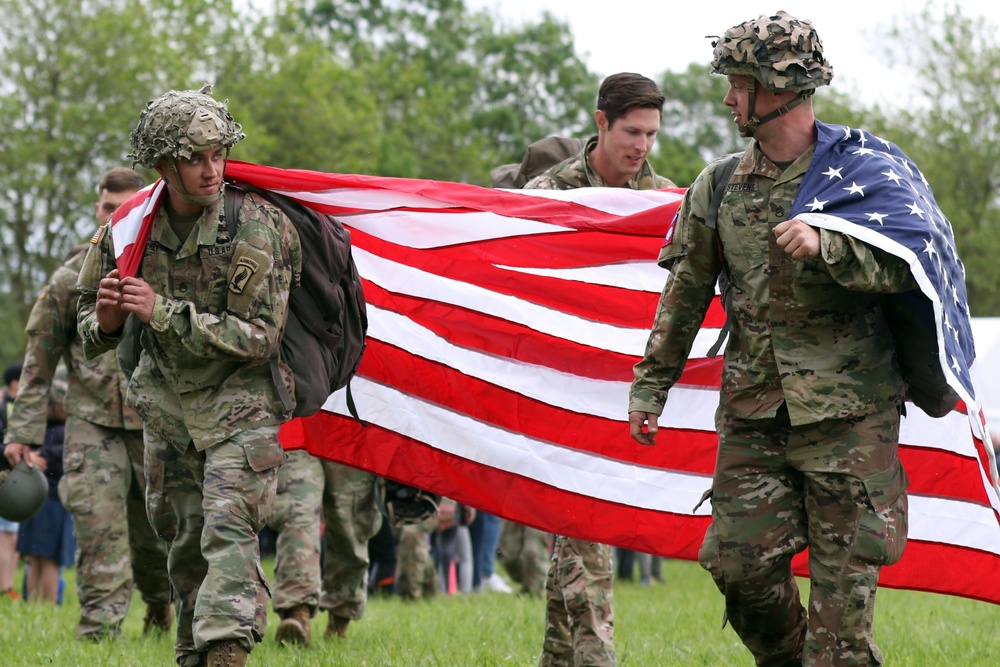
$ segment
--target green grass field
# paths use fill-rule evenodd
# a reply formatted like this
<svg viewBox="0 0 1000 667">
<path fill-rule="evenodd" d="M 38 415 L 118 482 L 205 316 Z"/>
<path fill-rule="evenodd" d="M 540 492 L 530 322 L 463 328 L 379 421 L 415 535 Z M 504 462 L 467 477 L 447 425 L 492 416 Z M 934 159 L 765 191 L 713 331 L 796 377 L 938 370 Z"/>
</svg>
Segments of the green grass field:
<svg viewBox="0 0 1000 667">
<path fill-rule="evenodd" d="M 324 640 L 326 613 L 313 620 L 314 642 L 309 648 L 279 647 L 272 639 L 279 619 L 271 613 L 267 639 L 251 653 L 249 664 L 258 666 L 453 667 L 531 666 L 536 663 L 543 627 L 544 601 L 497 593 L 441 596 L 429 601 L 406 603 L 394 598 L 372 598 L 365 619 L 351 625 L 347 641 Z M 692 562 L 664 561 L 664 583 L 646 587 L 630 582 L 617 582 L 615 590 L 616 648 L 620 667 L 747 666 L 754 664 L 728 627 L 721 631 L 722 601 L 706 573 Z M 889 665 L 918 667 L 975 666 L 994 664 L 1000 640 L 1000 607 L 960 598 L 884 589 L 878 593 L 875 635 Z M 173 664 L 172 636 L 141 637 L 143 606 L 137 596 L 126 620 L 122 639 L 94 645 L 75 641 L 74 631 L 79 609 L 74 591 L 74 571 L 66 571 L 69 592 L 65 605 L 58 607 L 0 600 L 0 666 L 61 666 L 138 667 Z"/>
</svg>

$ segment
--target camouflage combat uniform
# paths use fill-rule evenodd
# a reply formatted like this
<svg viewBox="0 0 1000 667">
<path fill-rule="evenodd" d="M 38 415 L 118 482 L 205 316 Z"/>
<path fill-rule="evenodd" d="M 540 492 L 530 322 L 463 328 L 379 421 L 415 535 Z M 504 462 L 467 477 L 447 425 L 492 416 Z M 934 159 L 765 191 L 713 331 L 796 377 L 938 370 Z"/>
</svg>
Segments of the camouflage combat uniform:
<svg viewBox="0 0 1000 667">
<path fill-rule="evenodd" d="M 376 504 L 375 487 L 375 475 L 349 466 L 324 460 L 322 464 L 325 478 L 323 505 L 325 519 L 323 589 L 319 607 L 328 611 L 332 618 L 358 620 L 362 618 L 366 610 L 369 567 L 368 542 L 378 531 L 381 526 L 382 517 Z"/>
<path fill-rule="evenodd" d="M 703 566 L 709 570 L 726 599 L 726 616 L 760 665 L 881 665 L 881 655 L 871 639 L 873 603 L 880 567 L 898 560 L 906 540 L 906 477 L 897 457 L 899 414 L 905 386 L 894 357 L 893 344 L 879 305 L 879 293 L 912 289 L 915 285 L 905 262 L 844 235 L 822 229 L 820 257 L 795 261 L 777 245 L 773 231 L 787 216 L 814 153 L 810 148 L 785 169 L 765 158 L 755 139 L 737 166 L 718 214 L 717 231 L 704 225 L 717 160 L 707 167 L 689 190 L 658 259 L 670 270 L 643 359 L 636 366 L 628 410 L 661 414 L 670 387 L 678 380 L 713 293 L 717 276 L 725 269 L 732 282 L 731 331 L 725 354 L 716 427 L 721 437 L 712 488 L 713 522 L 699 555 Z M 802 607 L 790 567 L 791 556 L 810 547 L 811 592 L 808 612 Z"/>
<path fill-rule="evenodd" d="M 163 205 L 154 218 L 140 273 L 157 295 L 150 322 L 142 328 L 142 356 L 128 387 L 127 401 L 143 418 L 148 517 L 159 535 L 170 543 L 170 578 L 180 599 L 176 651 L 180 665 L 195 665 L 212 644 L 236 641 L 248 652 L 264 636 L 269 590 L 260 565 L 257 534 L 270 514 L 283 452 L 277 438 L 280 424 L 290 418 L 290 408 L 282 404 L 269 362 L 277 353 L 287 313 L 289 293 L 298 283 L 301 272 L 301 250 L 296 230 L 284 215 L 252 194 L 243 199 L 236 236 L 231 240 L 221 213 L 221 200 L 205 207 L 184 243 L 178 241 Z M 101 333 L 95 311 L 96 293 L 100 280 L 116 265 L 109 233 L 99 235 L 81 270 L 79 328 L 88 357 L 116 346 L 121 340 Z M 293 396 L 294 384 L 287 365 L 279 363 L 281 379 Z"/>
<path fill-rule="evenodd" d="M 81 609 L 77 635 L 96 638 L 117 634 L 129 608 L 134 582 L 149 609 L 162 611 L 172 602 L 167 570 L 167 546 L 152 530 L 145 512 L 144 494 L 142 425 L 137 415 L 124 405 L 124 380 L 114 351 L 86 361 L 77 329 L 77 280 L 88 245 L 75 247 L 67 261 L 54 272 L 32 309 L 26 329 L 29 340 L 18 397 L 6 441 L 39 446 L 44 440 L 49 390 L 60 357 L 66 362 L 68 389 L 64 405 L 67 415 L 63 456 L 64 474 L 58 487 L 63 506 L 73 514 L 77 543 L 77 588 Z"/>
<path fill-rule="evenodd" d="M 504 520 L 501 528 L 498 549 L 500 562 L 513 581 L 519 585 L 519 592 L 533 596 L 540 596 L 545 589 L 545 580 L 551 557 L 552 534 L 508 520 Z"/>
<path fill-rule="evenodd" d="M 293 609 L 299 606 L 307 606 L 310 616 L 314 615 L 319 603 L 321 582 L 321 531 L 324 478 L 322 462 L 304 450 L 286 452 L 284 462 L 279 470 L 275 499 L 268 525 L 277 532 L 275 574 L 272 589 L 272 601 L 275 611 L 283 618 Z"/>
<path fill-rule="evenodd" d="M 439 518 L 437 512 L 419 523 L 404 525 L 397 529 L 399 537 L 396 583 L 396 591 L 399 596 L 408 600 L 432 598 L 437 594 L 440 584 L 429 541 L 431 534 L 436 530 Z"/>
<path fill-rule="evenodd" d="M 609 545 L 557 536 L 546 580 L 547 609 L 545 638 L 539 661 L 539 667 L 585 665 L 603 667 L 615 664 L 613 636 L 613 549 Z M 607 183 L 590 165 L 589 154 L 597 145 L 598 137 L 591 137 L 577 156 L 569 158 L 528 182 L 523 189 L 565 190 L 584 187 L 609 187 Z M 640 190 L 676 187 L 673 182 L 656 174 L 647 161 L 624 187 Z"/>
</svg>

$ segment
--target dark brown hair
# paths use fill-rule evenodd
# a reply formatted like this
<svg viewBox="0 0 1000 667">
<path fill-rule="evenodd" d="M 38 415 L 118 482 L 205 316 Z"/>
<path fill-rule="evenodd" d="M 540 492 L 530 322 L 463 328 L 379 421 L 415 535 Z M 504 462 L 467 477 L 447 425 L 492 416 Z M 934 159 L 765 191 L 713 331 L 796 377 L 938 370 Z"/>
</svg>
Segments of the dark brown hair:
<svg viewBox="0 0 1000 667">
<path fill-rule="evenodd" d="M 145 186 L 145 182 L 142 176 L 132 169 L 125 167 L 116 167 L 107 171 L 102 177 L 97 190 L 99 196 L 105 190 L 115 193 L 133 191 L 137 191 L 141 189 Z"/>
<path fill-rule="evenodd" d="M 598 94 L 597 109 L 606 113 L 609 129 L 619 117 L 626 115 L 634 108 L 653 108 L 661 113 L 665 102 L 665 96 L 651 79 L 635 73 L 624 72 L 609 76 L 602 83 Z"/>
</svg>

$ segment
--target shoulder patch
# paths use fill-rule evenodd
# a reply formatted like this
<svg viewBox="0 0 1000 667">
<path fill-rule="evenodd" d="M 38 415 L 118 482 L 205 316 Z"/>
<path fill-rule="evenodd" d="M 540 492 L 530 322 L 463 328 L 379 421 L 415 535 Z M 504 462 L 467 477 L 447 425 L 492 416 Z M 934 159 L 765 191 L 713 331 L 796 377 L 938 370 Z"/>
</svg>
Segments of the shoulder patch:
<svg viewBox="0 0 1000 667">
<path fill-rule="evenodd" d="M 677 211 L 671 221 L 665 236 L 664 245 L 670 245 L 674 237 L 675 230 L 679 216 L 680 210 L 679 207 Z"/>
<path fill-rule="evenodd" d="M 105 232 L 107 225 L 101 225 L 95 232 L 90 241 L 91 244 L 98 244 L 102 237 Z"/>
</svg>

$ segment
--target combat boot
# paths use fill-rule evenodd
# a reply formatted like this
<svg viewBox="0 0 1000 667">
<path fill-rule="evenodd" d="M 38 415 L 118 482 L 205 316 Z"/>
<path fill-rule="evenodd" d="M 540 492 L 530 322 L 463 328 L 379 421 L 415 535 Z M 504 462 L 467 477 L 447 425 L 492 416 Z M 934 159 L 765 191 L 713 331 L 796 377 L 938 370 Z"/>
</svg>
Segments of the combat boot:
<svg viewBox="0 0 1000 667">
<path fill-rule="evenodd" d="M 279 644 L 300 644 L 308 646 L 311 640 L 311 614 L 308 607 L 301 605 L 290 610 L 284 617 L 277 629 L 276 639 Z"/>
<path fill-rule="evenodd" d="M 210 645 L 207 654 L 206 667 L 245 667 L 247 662 L 248 652 L 235 640 L 225 640 Z"/>
<path fill-rule="evenodd" d="M 148 634 L 151 632 L 168 632 L 171 628 L 174 613 L 173 606 L 169 603 L 153 603 L 147 605 L 145 616 L 143 622 L 143 635 Z"/>
<path fill-rule="evenodd" d="M 326 638 L 337 637 L 341 639 L 346 639 L 350 619 L 335 616 L 332 612 L 329 615 L 327 628 L 325 634 Z"/>
</svg>

